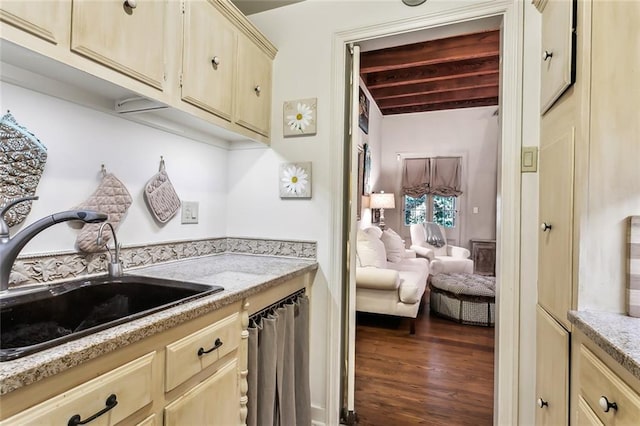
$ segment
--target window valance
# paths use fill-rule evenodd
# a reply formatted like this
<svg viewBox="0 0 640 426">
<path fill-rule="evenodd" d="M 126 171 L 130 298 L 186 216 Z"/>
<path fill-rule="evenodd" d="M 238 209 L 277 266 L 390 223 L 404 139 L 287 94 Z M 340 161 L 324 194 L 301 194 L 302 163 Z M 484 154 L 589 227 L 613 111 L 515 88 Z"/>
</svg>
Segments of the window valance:
<svg viewBox="0 0 640 426">
<path fill-rule="evenodd" d="M 428 194 L 444 196 L 458 196 L 462 194 L 461 187 L 461 174 L 462 170 L 460 157 L 436 157 L 432 158 L 406 158 L 403 163 L 402 184 L 402 194 L 416 198 Z"/>
</svg>

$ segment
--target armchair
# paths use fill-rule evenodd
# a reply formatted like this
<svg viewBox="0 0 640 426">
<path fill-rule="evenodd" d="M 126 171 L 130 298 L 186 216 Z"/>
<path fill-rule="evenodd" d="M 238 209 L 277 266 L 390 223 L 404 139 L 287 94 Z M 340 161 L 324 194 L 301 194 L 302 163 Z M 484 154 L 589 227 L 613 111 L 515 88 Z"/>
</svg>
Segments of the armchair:
<svg viewBox="0 0 640 426">
<path fill-rule="evenodd" d="M 441 247 L 436 247 L 427 243 L 427 236 L 425 224 L 415 224 L 410 226 L 411 240 L 411 249 L 416 252 L 416 256 L 428 259 L 430 264 L 430 272 L 434 275 L 438 273 L 452 273 L 456 272 L 473 274 L 473 260 L 469 259 L 470 251 L 465 248 L 447 244 L 445 231 L 442 226 L 438 225 L 445 244 Z"/>
</svg>

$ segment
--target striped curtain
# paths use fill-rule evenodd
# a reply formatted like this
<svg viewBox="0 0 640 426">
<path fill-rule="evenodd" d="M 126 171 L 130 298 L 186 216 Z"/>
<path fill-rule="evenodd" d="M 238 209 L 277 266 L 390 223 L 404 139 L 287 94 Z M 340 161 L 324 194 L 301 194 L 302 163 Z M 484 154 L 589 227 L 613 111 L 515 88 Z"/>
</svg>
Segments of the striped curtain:
<svg viewBox="0 0 640 426">
<path fill-rule="evenodd" d="M 301 295 L 294 303 L 287 303 L 266 314 L 252 319 L 249 327 L 248 376 L 248 407 L 247 426 L 311 426 L 309 370 L 309 298 Z"/>
</svg>

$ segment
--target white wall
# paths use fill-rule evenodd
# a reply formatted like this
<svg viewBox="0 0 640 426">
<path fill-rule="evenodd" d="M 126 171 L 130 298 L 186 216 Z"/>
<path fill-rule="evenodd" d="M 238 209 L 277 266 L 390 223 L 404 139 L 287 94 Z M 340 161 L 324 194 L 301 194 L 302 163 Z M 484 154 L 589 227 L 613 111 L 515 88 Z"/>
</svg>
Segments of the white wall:
<svg viewBox="0 0 640 426">
<path fill-rule="evenodd" d="M 396 193 L 396 209 L 385 211 L 386 223 L 395 229 L 405 237 L 410 239 L 408 227 L 403 226 L 402 201 L 400 194 L 402 165 L 402 158 L 409 157 L 462 156 L 463 160 L 463 194 L 459 199 L 459 223 L 462 231 L 458 245 L 469 247 L 469 239 L 496 239 L 496 205 L 498 146 L 499 132 L 497 116 L 493 116 L 498 106 L 486 107 L 385 116 L 382 122 L 382 156 L 380 185 L 383 190 Z M 478 207 L 478 214 L 472 213 L 472 207 Z"/>
<path fill-rule="evenodd" d="M 226 236 L 227 190 L 227 151 L 161 131 L 0 81 L 0 111 L 10 110 L 18 122 L 38 137 L 49 150 L 44 172 L 36 191 L 40 199 L 34 202 L 31 212 L 24 223 L 12 229 L 12 233 L 45 215 L 71 209 L 89 197 L 100 183 L 100 164 L 124 183 L 134 200 L 118 231 L 121 243 L 126 245 L 176 240 Z M 165 159 L 167 172 L 181 200 L 199 201 L 199 224 L 181 225 L 179 215 L 163 226 L 158 225 L 151 216 L 143 199 L 143 186 L 158 170 L 161 154 Z M 44 231 L 27 244 L 22 254 L 73 250 L 77 231 L 63 223 Z"/>
</svg>

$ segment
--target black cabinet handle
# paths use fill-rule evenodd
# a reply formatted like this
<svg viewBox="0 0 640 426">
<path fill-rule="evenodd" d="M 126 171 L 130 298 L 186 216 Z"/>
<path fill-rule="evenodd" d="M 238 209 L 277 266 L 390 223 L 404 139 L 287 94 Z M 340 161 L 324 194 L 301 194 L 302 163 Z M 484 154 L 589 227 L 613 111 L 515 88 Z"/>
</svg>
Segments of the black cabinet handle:
<svg viewBox="0 0 640 426">
<path fill-rule="evenodd" d="M 204 350 L 204 348 L 200 347 L 197 353 L 198 356 L 202 356 L 203 354 L 207 354 L 221 347 L 223 344 L 222 340 L 219 338 L 217 338 L 214 343 L 214 345 L 211 349 L 207 350 Z"/>
<path fill-rule="evenodd" d="M 107 399 L 105 403 L 106 407 L 100 411 L 83 421 L 81 420 L 81 416 L 78 414 L 73 415 L 68 422 L 68 426 L 84 425 L 92 421 L 114 408 L 118 403 L 117 398 L 115 394 L 111 394 Z"/>
</svg>

